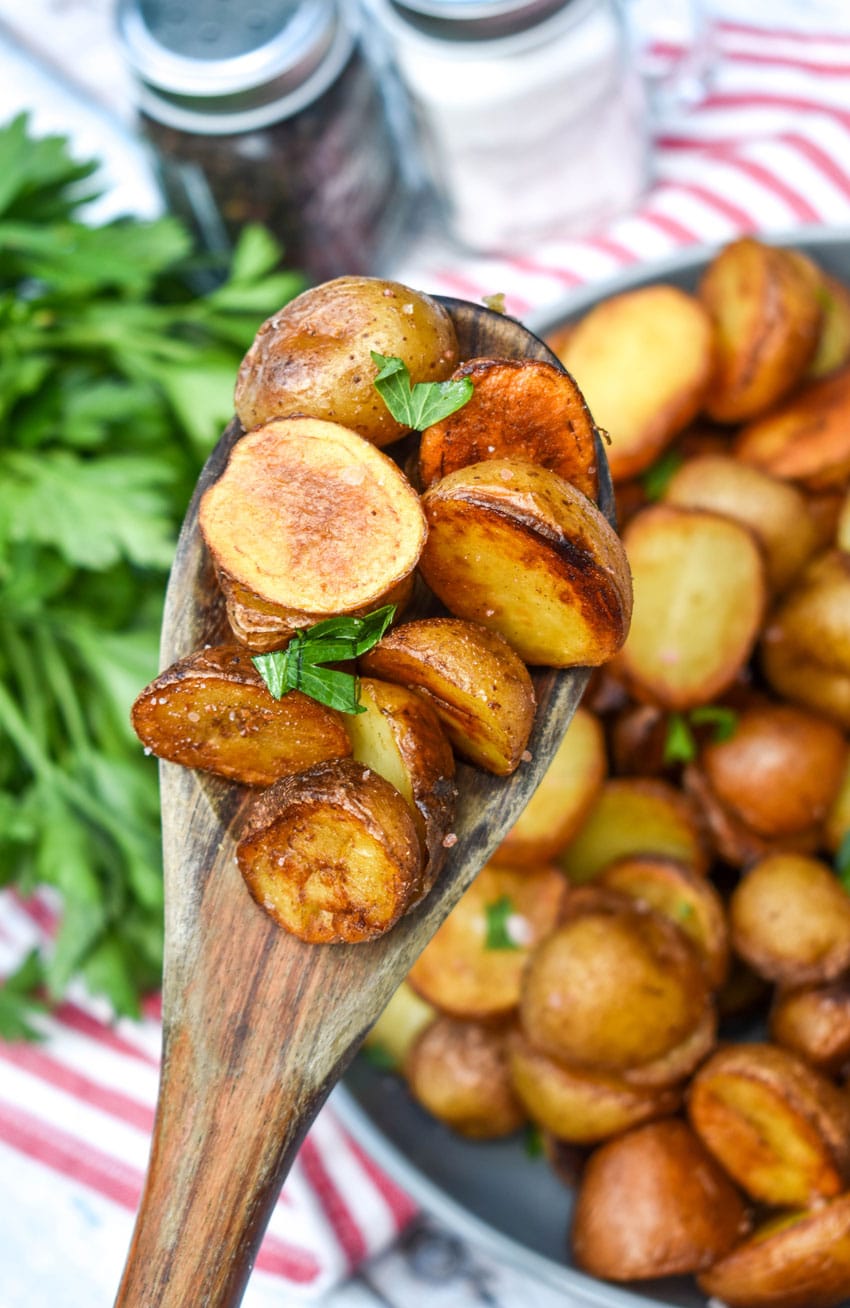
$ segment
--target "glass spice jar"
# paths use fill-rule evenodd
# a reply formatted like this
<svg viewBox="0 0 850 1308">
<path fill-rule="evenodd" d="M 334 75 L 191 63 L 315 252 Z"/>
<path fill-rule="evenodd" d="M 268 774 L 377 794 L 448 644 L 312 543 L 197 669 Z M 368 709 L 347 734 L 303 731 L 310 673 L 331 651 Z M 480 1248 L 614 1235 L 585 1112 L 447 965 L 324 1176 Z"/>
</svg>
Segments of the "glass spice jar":
<svg viewBox="0 0 850 1308">
<path fill-rule="evenodd" d="M 118 0 L 117 23 L 125 58 L 136 80 L 140 125 L 152 147 L 166 202 L 196 232 L 206 249 L 227 255 L 244 223 L 265 224 L 284 246 L 286 264 L 318 282 L 341 274 L 380 272 L 403 234 L 411 195 L 382 95 L 360 43 L 355 10 L 342 0 L 256 0 L 238 5 L 227 0 Z"/>
</svg>

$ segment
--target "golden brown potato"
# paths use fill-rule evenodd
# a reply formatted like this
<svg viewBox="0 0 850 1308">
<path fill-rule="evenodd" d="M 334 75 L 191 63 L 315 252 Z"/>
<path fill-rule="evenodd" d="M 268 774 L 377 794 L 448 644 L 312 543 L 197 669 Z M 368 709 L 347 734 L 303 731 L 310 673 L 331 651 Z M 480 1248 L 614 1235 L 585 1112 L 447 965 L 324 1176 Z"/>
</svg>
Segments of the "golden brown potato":
<svg viewBox="0 0 850 1308">
<path fill-rule="evenodd" d="M 271 696 L 245 649 L 233 644 L 201 649 L 170 666 L 142 691 L 131 708 L 132 727 L 148 750 L 156 756 L 186 766 L 213 773 L 247 785 L 268 786 L 281 777 L 351 753 L 343 715 L 294 690 L 277 701 Z"/>
<path fill-rule="evenodd" d="M 430 702 L 454 748 L 473 764 L 500 775 L 507 775 L 519 767 L 533 724 L 536 705 L 532 682 L 524 663 L 501 636 L 478 625 L 451 618 L 430 618 L 402 624 L 390 632 L 359 661 L 365 673 L 413 688 Z"/>
<path fill-rule="evenodd" d="M 475 394 L 462 408 L 423 431 L 419 451 L 420 481 L 424 489 L 460 468 L 493 458 L 516 458 L 549 468 L 594 500 L 598 489 L 596 430 L 582 394 L 571 376 L 545 361 L 531 359 L 515 360 L 480 358 L 463 363 L 454 373 L 454 379 L 471 378 Z"/>
<path fill-rule="evenodd" d="M 600 1146 L 589 1158 L 579 1188 L 571 1232 L 572 1251 L 577 1265 L 589 1274 L 617 1281 L 647 1279 L 702 1270 L 730 1251 L 750 1228 L 748 1212 L 738 1192 L 686 1123 L 676 1118 L 642 1125 Z"/>
<path fill-rule="evenodd" d="M 705 403 L 706 413 L 717 422 L 736 423 L 758 415 L 791 391 L 812 359 L 819 338 L 822 311 L 820 297 L 821 274 L 813 264 L 797 252 L 770 246 L 748 236 L 728 244 L 712 259 L 700 282 L 698 294 L 715 325 L 716 365 Z"/>
<path fill-rule="evenodd" d="M 850 1100 L 831 1082 L 790 1051 L 765 1043 L 742 1043 L 717 1050 L 697 1072 L 688 1091 L 689 1120 L 704 1143 L 730 1175 L 753 1199 L 774 1206 L 804 1206 L 841 1193 L 850 1175 Z"/>
<path fill-rule="evenodd" d="M 433 1115 L 459 1133 L 472 1139 L 489 1139 L 511 1134 L 524 1123 L 525 1114 L 514 1094 L 510 1081 L 507 1057 L 507 1029 L 441 1016 L 425 1028 L 410 1049 L 404 1064 L 404 1072 L 413 1097 Z"/>
<path fill-rule="evenodd" d="M 607 767 L 604 734 L 599 718 L 579 705 L 558 749 L 526 807 L 493 856 L 494 861 L 520 867 L 549 859 L 560 853 L 580 827 L 598 794 L 604 781 Z"/>
<path fill-rule="evenodd" d="M 709 783 L 721 803 L 759 835 L 782 838 L 822 824 L 839 790 L 848 757 L 848 746 L 841 732 L 832 723 L 803 709 L 783 704 L 766 704 L 746 710 L 738 717 L 733 736 L 729 739 L 704 745 L 698 759 Z"/>
<path fill-rule="evenodd" d="M 350 758 L 317 766 L 276 783 L 258 797 L 237 847 L 237 863 L 253 898 L 282 928 L 310 943 L 355 943 L 384 934 L 423 894 L 422 852 L 410 806 L 387 780 Z"/>
<path fill-rule="evenodd" d="M 616 671 L 644 697 L 670 709 L 683 710 L 711 701 L 732 683 L 752 651 L 764 613 L 766 590 L 763 557 L 751 532 L 738 523 L 710 512 L 656 504 L 639 513 L 627 526 L 623 539 L 633 576 L 635 608 L 628 637 L 615 662 Z"/>
<path fill-rule="evenodd" d="M 625 857 L 609 865 L 597 878 L 596 884 L 615 890 L 665 915 L 691 939 L 703 962 L 710 987 L 716 989 L 723 984 L 728 972 L 729 958 L 729 935 L 723 903 L 713 884 L 685 864 L 664 856 L 643 854 Z"/>
<path fill-rule="evenodd" d="M 262 606 L 265 621 L 276 617 L 282 646 L 293 630 L 331 616 L 363 614 L 386 602 L 389 594 L 413 572 L 425 540 L 426 527 L 418 496 L 391 460 L 352 431 L 338 425 L 307 418 L 291 418 L 271 422 L 237 441 L 222 476 L 206 490 L 200 502 L 199 525 L 226 597 L 236 587 L 235 598 Z"/>
<path fill-rule="evenodd" d="M 519 1019 L 523 1032 L 536 1048 L 570 1064 L 618 1073 L 647 1064 L 670 1052 L 688 1036 L 710 1006 L 708 984 L 697 952 L 681 931 L 659 913 L 636 906 L 633 900 L 613 892 L 587 887 L 573 891 L 567 901 L 565 922 L 534 949 L 524 975 Z"/>
<path fill-rule="evenodd" d="M 843 977 L 830 984 L 815 985 L 780 991 L 775 997 L 770 1014 L 770 1034 L 773 1041 L 798 1054 L 817 1069 L 829 1075 L 837 1075 L 850 1061 L 850 979 Z"/>
<path fill-rule="evenodd" d="M 850 554 L 850 489 L 844 496 L 839 515 L 837 524 L 835 542 L 837 548 L 846 554 Z"/>
<path fill-rule="evenodd" d="M 744 427 L 740 432 L 734 446 L 735 457 L 776 477 L 798 482 L 815 491 L 844 486 L 850 471 L 850 367 L 801 387 L 780 406 Z"/>
<path fill-rule="evenodd" d="M 623 1079 L 634 1087 L 658 1089 L 683 1084 L 716 1045 L 717 1029 L 717 1016 L 713 1004 L 707 1007 L 688 1033 L 671 1049 L 654 1059 L 634 1067 L 625 1068 L 622 1073 Z"/>
<path fill-rule="evenodd" d="M 838 1308 L 850 1295 L 850 1194 L 844 1194 L 811 1210 L 774 1217 L 756 1228 L 751 1237 L 720 1258 L 698 1277 L 700 1289 L 732 1308 Z"/>
<path fill-rule="evenodd" d="M 380 1016 L 365 1037 L 363 1043 L 364 1049 L 372 1051 L 372 1055 L 388 1068 L 401 1069 L 412 1046 L 423 1030 L 438 1016 L 437 1010 L 420 997 L 407 982 L 403 981 L 393 994 Z"/>
<path fill-rule="evenodd" d="M 671 1115 L 681 1104 L 681 1091 L 674 1087 L 634 1087 L 619 1076 L 569 1065 L 539 1052 L 518 1032 L 512 1035 L 509 1044 L 509 1058 L 513 1088 L 531 1120 L 561 1140 L 582 1145 L 595 1144 L 640 1123 Z"/>
<path fill-rule="evenodd" d="M 674 473 L 664 492 L 663 502 L 681 507 L 706 510 L 732 518 L 752 531 L 763 550 L 768 584 L 774 592 L 784 590 L 797 576 L 816 549 L 817 539 L 815 527 L 802 494 L 793 486 L 725 455 L 708 455 L 688 460 Z"/>
<path fill-rule="evenodd" d="M 825 376 L 841 367 L 850 360 L 850 289 L 836 278 L 826 275 L 823 279 L 819 294 L 822 310 L 821 326 L 817 347 L 805 374 L 806 379 Z"/>
<path fill-rule="evenodd" d="M 266 423 L 276 417 L 303 415 L 343 424 L 378 446 L 386 445 L 408 430 L 393 419 L 373 383 L 378 370 L 371 357 L 371 351 L 404 359 L 413 383 L 448 379 L 459 360 L 454 324 L 445 308 L 429 296 L 392 281 L 360 276 L 344 276 L 305 291 L 267 320 L 261 327 L 240 368 L 235 391 L 235 410 L 245 430 Z"/>
<path fill-rule="evenodd" d="M 670 784 L 657 778 L 630 777 L 610 779 L 605 783 L 579 832 L 557 859 L 572 883 L 582 883 L 593 879 L 609 865 L 620 858 L 645 854 L 671 857 L 691 867 L 700 875 L 708 869 L 708 851 L 701 828 L 699 811 L 693 801 Z"/>
<path fill-rule="evenodd" d="M 759 834 L 745 823 L 735 811 L 720 800 L 702 769 L 694 763 L 686 766 L 682 774 L 682 784 L 685 793 L 698 807 L 702 824 L 717 856 L 732 867 L 744 868 L 775 853 L 814 854 L 820 846 L 822 829 L 819 824 L 782 837 L 767 837 Z"/>
<path fill-rule="evenodd" d="M 632 600 L 628 566 L 619 538 L 595 505 L 584 495 L 548 469 L 515 459 L 495 459 L 459 469 L 431 488 L 422 499 L 428 523 L 428 538 L 420 560 L 420 570 L 429 587 L 452 613 L 499 632 L 526 663 L 558 667 L 593 666 L 605 662 L 622 644 L 628 630 Z"/>
<path fill-rule="evenodd" d="M 345 723 L 355 760 L 374 770 L 392 784 L 410 806 L 421 844 L 424 865 L 423 884 L 429 888 L 433 885 L 446 855 L 445 838 L 449 832 L 455 808 L 454 756 L 434 710 L 424 698 L 409 688 L 371 678 L 360 680 L 360 705 L 366 711 L 346 716 Z"/>
<path fill-rule="evenodd" d="M 518 870 L 490 865 L 484 867 L 431 939 L 408 973 L 408 980 L 418 994 L 440 1010 L 457 1017 L 483 1020 L 510 1014 L 519 1004 L 522 973 L 532 948 L 555 928 L 568 890 L 561 872 L 547 866 Z"/>
<path fill-rule="evenodd" d="M 827 864 L 813 858 L 790 854 L 772 854 L 752 867 L 734 890 L 728 908 L 733 947 L 760 975 L 786 986 L 832 981 L 850 966 L 850 897 Z"/>
<path fill-rule="evenodd" d="M 761 666 L 768 682 L 779 695 L 831 718 L 843 729 L 850 730 L 850 556 L 834 551 L 818 557 L 809 565 L 797 584 L 773 613 L 765 628 L 760 645 Z"/>
<path fill-rule="evenodd" d="M 553 337 L 553 348 L 579 384 L 596 422 L 611 436 L 607 457 L 614 483 L 622 482 L 648 468 L 678 432 L 688 424 L 701 407 L 713 369 L 713 335 L 710 320 L 698 300 L 672 285 L 657 284 L 617 295 L 593 307 L 570 331 L 566 339 Z"/>
</svg>

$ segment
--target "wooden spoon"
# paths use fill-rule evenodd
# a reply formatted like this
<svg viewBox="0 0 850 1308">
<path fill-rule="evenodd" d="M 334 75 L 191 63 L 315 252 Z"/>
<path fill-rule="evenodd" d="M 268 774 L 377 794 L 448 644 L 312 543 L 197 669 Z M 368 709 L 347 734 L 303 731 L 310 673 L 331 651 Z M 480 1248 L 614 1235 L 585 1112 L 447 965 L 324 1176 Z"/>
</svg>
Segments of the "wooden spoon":
<svg viewBox="0 0 850 1308">
<path fill-rule="evenodd" d="M 539 707 L 528 761 L 508 780 L 460 765 L 456 842 L 434 891 L 383 938 L 359 945 L 307 945 L 278 928 L 248 895 L 235 862 L 235 837 L 251 794 L 243 788 L 166 762 L 160 766 L 166 895 L 162 1073 L 148 1174 L 116 1308 L 226 1308 L 241 1301 L 261 1238 L 285 1177 L 312 1120 L 409 967 L 525 806 L 566 730 L 589 675 L 584 669 L 534 674 Z M 181 534 L 166 599 L 161 655 L 163 667 L 217 636 L 221 602 L 196 523 L 201 492 L 219 476 L 241 428 L 230 425 L 204 468 Z M 511 318 L 462 301 L 444 300 L 457 328 L 462 359 L 480 356 L 554 358 L 544 344 Z M 598 447 L 602 509 L 612 518 L 613 499 L 602 447 Z"/>
</svg>

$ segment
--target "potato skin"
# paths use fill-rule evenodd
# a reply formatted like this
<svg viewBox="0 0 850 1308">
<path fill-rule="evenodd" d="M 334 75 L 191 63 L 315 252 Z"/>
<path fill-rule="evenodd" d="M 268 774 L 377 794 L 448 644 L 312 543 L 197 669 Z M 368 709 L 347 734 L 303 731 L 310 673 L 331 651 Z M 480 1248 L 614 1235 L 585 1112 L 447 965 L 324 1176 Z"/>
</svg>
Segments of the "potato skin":
<svg viewBox="0 0 850 1308">
<path fill-rule="evenodd" d="M 525 1115 L 511 1087 L 507 1059 L 507 1029 L 441 1016 L 428 1026 L 414 1042 L 405 1060 L 404 1071 L 412 1096 L 434 1116 L 460 1134 L 473 1139 L 493 1139 L 515 1132 L 525 1122 Z"/>
<path fill-rule="evenodd" d="M 349 758 L 322 764 L 276 783 L 258 797 L 237 847 L 237 863 L 253 898 L 281 927 L 309 943 L 356 943 L 382 935 L 423 895 L 422 853 L 413 817 L 406 800 L 382 777 Z"/>
<path fill-rule="evenodd" d="M 141 692 L 132 706 L 131 719 L 136 734 L 155 756 L 251 786 L 268 786 L 280 778 L 330 759 L 347 757 L 351 750 L 341 714 L 294 690 L 278 701 L 271 696 L 245 649 L 235 644 L 203 648 L 172 664 Z"/>
<path fill-rule="evenodd" d="M 700 1271 L 731 1250 L 749 1228 L 748 1210 L 735 1188 L 686 1123 L 673 1118 L 637 1127 L 597 1148 L 586 1164 L 575 1207 L 571 1236 L 572 1249 L 577 1266 L 594 1275 L 619 1282 Z"/>
<path fill-rule="evenodd" d="M 770 1034 L 773 1041 L 799 1055 L 815 1068 L 829 1075 L 837 1075 L 850 1061 L 850 979 L 843 977 L 835 982 L 783 990 L 776 994 L 770 1013 Z"/>
<path fill-rule="evenodd" d="M 303 292 L 262 324 L 240 367 L 235 392 L 235 408 L 242 426 L 247 430 L 279 416 L 301 415 L 325 419 L 351 428 L 377 446 L 387 445 L 409 430 L 394 420 L 373 384 L 378 370 L 369 352 L 404 358 L 414 383 L 447 380 L 458 363 L 458 345 L 452 320 L 444 307 L 429 296 L 392 281 L 360 276 L 344 276 Z"/>
</svg>

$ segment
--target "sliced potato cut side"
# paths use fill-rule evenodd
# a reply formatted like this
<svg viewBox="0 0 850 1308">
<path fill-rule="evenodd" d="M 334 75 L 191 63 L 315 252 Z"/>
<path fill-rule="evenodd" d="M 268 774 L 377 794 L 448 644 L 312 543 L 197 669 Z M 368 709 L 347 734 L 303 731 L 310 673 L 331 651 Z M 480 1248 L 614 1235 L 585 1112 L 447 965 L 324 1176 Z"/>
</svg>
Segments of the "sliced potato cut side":
<svg viewBox="0 0 850 1308">
<path fill-rule="evenodd" d="M 805 373 L 805 378 L 817 378 L 828 375 L 850 361 L 850 289 L 838 279 L 827 275 L 823 279 L 819 294 L 822 310 L 822 321 L 816 350 Z"/>
<path fill-rule="evenodd" d="M 742 428 L 734 447 L 735 457 L 778 478 L 800 482 L 813 491 L 845 486 L 850 467 L 850 368 L 844 367 L 841 371 L 802 387 L 782 405 Z"/>
<path fill-rule="evenodd" d="M 372 1051 L 372 1055 L 384 1065 L 394 1070 L 401 1069 L 412 1046 L 420 1034 L 437 1016 L 437 1011 L 417 994 L 407 982 L 403 981 L 393 994 L 386 1007 L 363 1041 L 364 1049 Z"/>
<path fill-rule="evenodd" d="M 516 458 L 548 467 L 594 500 L 598 489 L 596 430 L 583 396 L 572 377 L 543 360 L 507 360 L 482 358 L 465 362 L 454 374 L 455 379 L 470 378 L 475 389 L 472 398 L 459 410 L 422 431 L 419 454 L 420 479 L 424 489 L 460 468 L 493 458 Z"/>
</svg>

